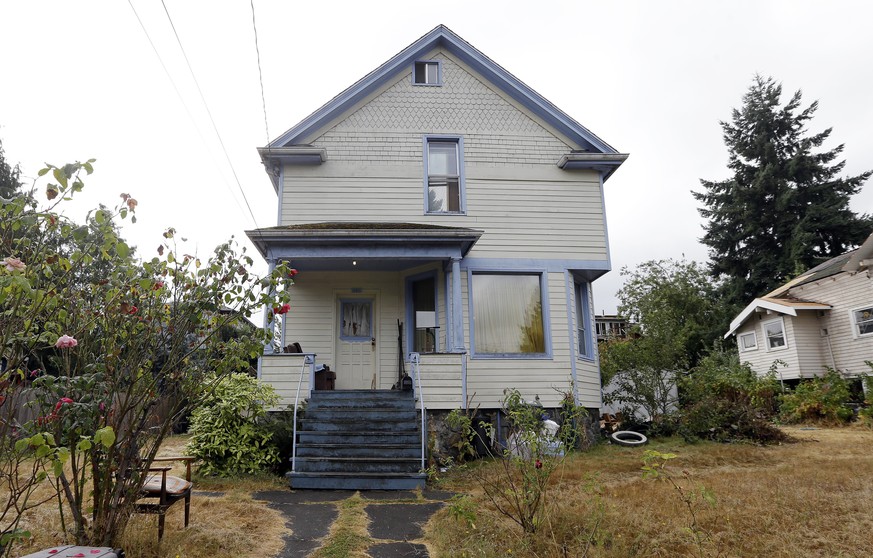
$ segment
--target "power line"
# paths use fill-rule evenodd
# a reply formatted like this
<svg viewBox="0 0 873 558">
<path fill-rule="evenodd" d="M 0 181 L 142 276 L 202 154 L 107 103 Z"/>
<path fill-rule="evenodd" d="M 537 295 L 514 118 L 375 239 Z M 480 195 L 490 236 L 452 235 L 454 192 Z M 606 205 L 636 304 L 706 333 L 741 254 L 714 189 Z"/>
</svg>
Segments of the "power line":
<svg viewBox="0 0 873 558">
<path fill-rule="evenodd" d="M 211 124 L 220 144 L 226 159 L 250 215 L 256 228 L 259 228 L 257 221 L 242 187 L 237 174 L 220 133 L 218 129 L 189 60 L 168 10 L 164 0 L 160 0 L 175 36 L 188 68 L 210 120 Z"/>
<path fill-rule="evenodd" d="M 212 161 L 237 206 L 242 210 L 242 206 L 237 198 L 234 194 L 225 176 L 220 167 L 215 160 L 203 134 L 198 124 L 167 67 L 142 20 L 139 16 L 131 0 L 127 0 L 138 22 L 153 50 L 183 107 L 205 148 L 208 155 Z"/>
<path fill-rule="evenodd" d="M 260 86 L 265 127 L 266 137 L 266 144 L 269 151 L 270 148 L 270 137 L 268 125 L 267 113 L 264 90 L 262 70 L 261 65 L 257 31 L 255 15 L 254 0 L 250 0 L 252 15 L 252 20 L 254 35 Z"/>
</svg>

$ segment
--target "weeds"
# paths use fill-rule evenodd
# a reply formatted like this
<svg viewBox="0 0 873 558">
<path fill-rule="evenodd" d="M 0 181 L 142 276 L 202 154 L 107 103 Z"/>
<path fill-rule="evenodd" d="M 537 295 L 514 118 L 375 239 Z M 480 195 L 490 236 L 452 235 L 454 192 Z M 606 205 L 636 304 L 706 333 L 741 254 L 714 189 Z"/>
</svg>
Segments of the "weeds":
<svg viewBox="0 0 873 558">
<path fill-rule="evenodd" d="M 670 484 L 690 516 L 690 523 L 687 529 L 696 547 L 698 558 L 704 558 L 711 555 L 705 550 L 713 541 L 711 534 L 701 526 L 698 517 L 698 509 L 703 505 L 716 507 L 716 501 L 713 491 L 701 484 L 694 484 L 688 471 L 683 470 L 679 479 L 672 474 L 667 467 L 667 463 L 678 456 L 672 453 L 663 453 L 656 450 L 646 450 L 643 455 L 643 478 L 663 480 Z"/>
</svg>

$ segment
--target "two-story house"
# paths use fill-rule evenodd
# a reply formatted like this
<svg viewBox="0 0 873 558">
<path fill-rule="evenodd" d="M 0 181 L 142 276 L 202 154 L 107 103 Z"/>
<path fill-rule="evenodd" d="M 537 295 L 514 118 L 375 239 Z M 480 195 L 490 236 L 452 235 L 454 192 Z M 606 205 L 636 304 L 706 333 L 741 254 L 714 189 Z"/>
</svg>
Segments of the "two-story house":
<svg viewBox="0 0 873 558">
<path fill-rule="evenodd" d="M 335 391 L 368 390 L 370 399 L 398 384 L 403 372 L 416 372 L 416 398 L 432 413 L 473 405 L 485 409 L 499 409 L 506 388 L 515 388 L 532 401 L 537 395 L 545 407 L 557 408 L 565 391 L 596 415 L 602 401 L 590 283 L 611 269 L 603 195 L 604 182 L 627 158 L 446 27 L 438 26 L 344 91 L 259 151 L 278 196 L 278 226 L 246 232 L 268 263 L 287 261 L 299 272 L 291 289 L 292 309 L 282 317 L 281 346 L 295 342 L 336 374 Z M 261 380 L 276 387 L 285 406 L 309 397 L 316 382 L 300 355 L 267 351 L 259 366 Z"/>
</svg>

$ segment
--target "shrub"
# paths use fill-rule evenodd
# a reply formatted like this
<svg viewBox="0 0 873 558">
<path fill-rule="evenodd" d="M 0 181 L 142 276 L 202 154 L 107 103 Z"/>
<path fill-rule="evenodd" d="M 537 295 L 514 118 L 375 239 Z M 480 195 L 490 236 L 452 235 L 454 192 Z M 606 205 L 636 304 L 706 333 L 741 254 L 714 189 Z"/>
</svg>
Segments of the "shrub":
<svg viewBox="0 0 873 558">
<path fill-rule="evenodd" d="M 294 423 L 294 419 L 293 406 L 289 405 L 289 409 L 280 411 L 268 413 L 261 422 L 264 428 L 270 435 L 270 444 L 276 451 L 278 458 L 272 467 L 272 471 L 276 474 L 281 475 L 291 470 L 291 463 L 293 447 Z M 298 419 L 302 413 L 298 408 Z"/>
<path fill-rule="evenodd" d="M 812 423 L 832 425 L 844 424 L 853 418 L 853 411 L 846 405 L 851 397 L 848 383 L 837 370 L 828 369 L 827 373 L 822 377 L 801 381 L 793 392 L 781 395 L 780 419 L 789 423 Z"/>
<path fill-rule="evenodd" d="M 686 440 L 707 439 L 722 442 L 745 440 L 767 443 L 784 441 L 789 438 L 770 422 L 776 407 L 776 394 L 780 388 L 773 371 L 761 378 L 747 365 L 740 362 L 738 356 L 732 351 L 715 351 L 701 360 L 700 364 L 681 383 L 684 400 L 680 419 L 679 432 Z"/>
<path fill-rule="evenodd" d="M 863 424 L 869 427 L 873 427 L 873 376 L 866 375 L 862 378 L 865 394 L 864 407 L 859 410 L 859 418 Z M 873 362 L 869 361 L 865 361 L 868 366 L 873 370 Z"/>
<path fill-rule="evenodd" d="M 186 450 L 202 461 L 200 471 L 205 474 L 224 476 L 256 473 L 272 466 L 278 459 L 278 452 L 271 442 L 271 434 L 261 421 L 266 415 L 266 407 L 274 405 L 279 401 L 272 387 L 258 383 L 257 379 L 242 373 L 234 373 L 215 382 L 213 388 L 203 400 L 200 406 L 191 413 L 191 439 Z"/>
</svg>

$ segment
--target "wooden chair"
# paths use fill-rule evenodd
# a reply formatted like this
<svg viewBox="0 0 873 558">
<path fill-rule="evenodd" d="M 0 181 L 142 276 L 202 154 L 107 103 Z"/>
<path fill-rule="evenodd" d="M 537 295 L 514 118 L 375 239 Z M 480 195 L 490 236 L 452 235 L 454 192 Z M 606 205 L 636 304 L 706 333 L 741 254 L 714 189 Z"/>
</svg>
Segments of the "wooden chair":
<svg viewBox="0 0 873 558">
<path fill-rule="evenodd" d="M 164 531 L 166 511 L 176 502 L 184 500 L 184 526 L 188 527 L 190 514 L 190 503 L 193 484 L 191 480 L 191 465 L 195 458 L 187 456 L 176 456 L 172 457 L 156 457 L 153 461 L 143 486 L 141 499 L 137 501 L 135 512 L 158 515 L 158 540 L 161 541 Z M 185 462 L 186 468 L 186 475 L 184 479 L 168 474 L 173 467 L 166 465 L 155 465 L 159 463 L 181 462 Z"/>
</svg>

